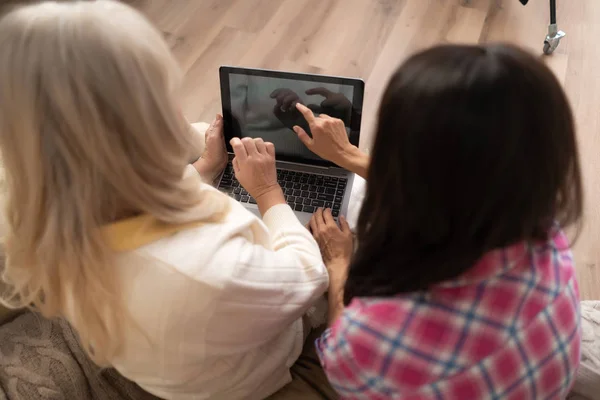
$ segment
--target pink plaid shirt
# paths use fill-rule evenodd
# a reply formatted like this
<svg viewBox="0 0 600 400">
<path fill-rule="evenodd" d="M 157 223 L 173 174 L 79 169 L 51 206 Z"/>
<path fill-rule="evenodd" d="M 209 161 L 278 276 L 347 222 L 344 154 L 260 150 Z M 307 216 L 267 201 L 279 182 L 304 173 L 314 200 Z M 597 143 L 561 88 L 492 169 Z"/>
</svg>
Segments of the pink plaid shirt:
<svg viewBox="0 0 600 400">
<path fill-rule="evenodd" d="M 580 355 L 579 298 L 572 257 L 567 240 L 561 231 L 549 242 L 535 245 L 519 244 L 488 253 L 468 272 L 457 280 L 440 284 L 427 292 L 388 298 L 356 298 L 345 310 L 342 317 L 317 341 L 317 348 L 324 368 L 333 387 L 346 399 L 387 399 L 396 398 L 416 400 L 443 399 L 564 399 L 573 382 Z"/>
</svg>

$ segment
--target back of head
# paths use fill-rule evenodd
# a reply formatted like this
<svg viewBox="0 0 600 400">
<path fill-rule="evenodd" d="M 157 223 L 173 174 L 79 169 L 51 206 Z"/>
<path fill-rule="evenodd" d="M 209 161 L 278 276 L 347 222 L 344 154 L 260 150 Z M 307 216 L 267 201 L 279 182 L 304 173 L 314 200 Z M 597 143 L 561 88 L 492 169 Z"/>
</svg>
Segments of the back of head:
<svg viewBox="0 0 600 400">
<path fill-rule="evenodd" d="M 504 45 L 480 46 L 448 46 L 429 49 L 412 57 L 402 65 L 392 78 L 382 100 L 365 201 L 359 220 L 359 246 L 346 289 L 346 301 L 354 296 L 387 295 L 423 290 L 436 283 L 457 277 L 474 265 L 479 258 L 488 251 L 522 241 L 546 240 L 555 222 L 566 226 L 579 220 L 582 207 L 580 174 L 573 118 L 565 95 L 553 73 L 538 59 L 517 48 Z"/>
<path fill-rule="evenodd" d="M 110 254 L 101 235 L 101 226 L 128 215 L 148 213 L 165 222 L 183 221 L 191 208 L 202 210 L 194 215 L 209 217 L 221 208 L 198 188 L 198 182 L 182 179 L 189 158 L 191 132 L 175 101 L 179 70 L 160 33 L 135 10 L 115 1 L 98 1 L 50 2 L 17 8 L 0 19 L 0 149 L 6 173 L 8 239 L 8 263 L 3 277 L 15 290 L 3 299 L 16 306 L 34 303 L 47 315 L 61 315 L 70 307 L 80 334 L 87 343 L 93 342 L 104 352 L 95 351 L 97 359 L 109 358 L 117 350 L 119 321 L 118 290 L 110 264 Z"/>
</svg>

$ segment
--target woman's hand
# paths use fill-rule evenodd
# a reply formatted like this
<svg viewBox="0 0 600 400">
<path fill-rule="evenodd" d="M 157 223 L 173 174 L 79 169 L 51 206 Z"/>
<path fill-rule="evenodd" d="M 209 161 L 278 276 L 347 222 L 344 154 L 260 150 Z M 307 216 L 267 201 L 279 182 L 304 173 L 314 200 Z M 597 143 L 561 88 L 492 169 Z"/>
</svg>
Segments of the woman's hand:
<svg viewBox="0 0 600 400">
<path fill-rule="evenodd" d="M 320 104 L 320 108 L 324 109 L 328 109 L 338 111 L 336 114 L 346 117 L 350 116 L 352 109 L 352 102 L 341 93 L 335 93 L 324 87 L 316 87 L 318 88 L 309 89 L 304 92 L 308 95 L 319 95 L 325 98 Z"/>
<path fill-rule="evenodd" d="M 208 182 L 213 182 L 223 170 L 227 164 L 228 157 L 225 145 L 223 130 L 223 117 L 218 114 L 205 133 L 205 149 L 200 159 L 197 160 L 193 165 L 201 176 Z"/>
<path fill-rule="evenodd" d="M 289 111 L 294 109 L 297 103 L 301 102 L 301 100 L 297 93 L 287 88 L 281 88 L 275 90 L 271 93 L 270 97 L 276 100 L 276 104 L 274 110 L 275 111 L 280 110 L 278 111 L 284 112 Z"/>
<path fill-rule="evenodd" d="M 343 302 L 344 288 L 353 251 L 353 236 L 346 220 L 343 216 L 340 216 L 340 227 L 338 227 L 333 218 L 330 209 L 323 210 L 320 207 L 313 216 L 309 226 L 311 231 L 319 246 L 323 258 L 329 274 L 330 285 L 328 293 L 329 309 L 329 326 L 341 315 L 344 307 Z"/>
<path fill-rule="evenodd" d="M 319 208 L 313 215 L 309 224 L 310 230 L 318 244 L 325 264 L 330 271 L 330 275 L 345 281 L 348 266 L 349 266 L 353 251 L 353 236 L 346 219 L 342 216 L 339 217 L 340 224 L 339 228 L 334 219 L 330 209 L 325 209 Z"/>
<path fill-rule="evenodd" d="M 355 146 L 350 143 L 346 129 L 343 121 L 323 114 L 316 118 L 311 109 L 299 103 L 295 106 L 302 114 L 308 123 L 312 134 L 312 138 L 308 135 L 304 129 L 299 126 L 294 126 L 294 130 L 298 137 L 305 145 L 310 150 L 317 155 L 361 176 L 366 178 L 369 161 L 367 155 L 363 153 Z"/>
<path fill-rule="evenodd" d="M 282 190 L 277 181 L 277 176 L 275 164 L 275 152 L 274 145 L 259 138 L 254 139 L 250 138 L 232 138 L 231 143 L 235 156 L 232 163 L 236 177 L 240 183 L 256 201 L 262 216 L 270 208 L 277 204 L 286 204 Z"/>
</svg>

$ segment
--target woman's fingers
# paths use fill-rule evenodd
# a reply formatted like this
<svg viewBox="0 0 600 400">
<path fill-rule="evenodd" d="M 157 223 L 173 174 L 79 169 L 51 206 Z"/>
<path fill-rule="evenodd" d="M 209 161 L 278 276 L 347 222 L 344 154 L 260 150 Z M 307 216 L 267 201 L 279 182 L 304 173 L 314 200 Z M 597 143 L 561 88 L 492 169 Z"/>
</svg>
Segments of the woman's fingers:
<svg viewBox="0 0 600 400">
<path fill-rule="evenodd" d="M 335 221 L 333 218 L 332 213 L 330 208 L 326 208 L 322 213 L 323 215 L 323 219 L 326 225 L 336 225 Z"/>
<path fill-rule="evenodd" d="M 246 137 L 241 139 L 243 145 L 244 145 L 247 155 L 250 156 L 255 154 L 259 152 L 258 151 L 256 145 L 255 140 L 251 138 Z"/>
<path fill-rule="evenodd" d="M 299 126 L 294 126 L 293 129 L 302 143 L 309 148 L 312 145 L 313 141 L 303 128 Z"/>
<path fill-rule="evenodd" d="M 285 90 L 283 89 L 277 89 L 273 91 L 270 95 L 271 98 L 276 98 Z"/>
<path fill-rule="evenodd" d="M 329 97 L 332 93 L 331 91 L 323 87 L 316 87 L 318 88 L 314 88 L 306 90 L 305 93 L 309 95 L 320 95 L 324 97 Z"/>
<path fill-rule="evenodd" d="M 231 145 L 236 158 L 237 158 L 242 161 L 243 161 L 248 158 L 248 154 L 245 146 L 239 138 L 232 138 L 230 142 Z"/>
<path fill-rule="evenodd" d="M 340 216 L 339 219 L 339 224 L 342 231 L 342 232 L 347 233 L 351 233 L 351 230 L 349 225 L 345 217 L 344 216 Z"/>
<path fill-rule="evenodd" d="M 207 133 L 211 134 L 220 133 L 214 129 L 217 128 L 221 125 L 223 121 L 223 117 L 219 114 L 217 114 L 215 118 L 212 123 L 211 123 L 207 132 Z"/>
<path fill-rule="evenodd" d="M 275 148 L 274 144 L 270 142 L 266 142 L 265 145 L 267 153 L 268 154 L 274 157 L 275 157 Z"/>
<path fill-rule="evenodd" d="M 232 161 L 233 166 L 236 176 L 249 193 L 253 183 L 252 178 L 246 176 L 243 183 L 239 173 L 244 173 L 253 175 L 257 166 L 265 160 L 270 167 L 275 161 L 275 149 L 273 144 L 269 142 L 265 142 L 260 138 L 253 139 L 249 138 L 233 138 L 230 142 L 234 152 L 235 156 Z M 276 177 L 275 168 L 273 168 L 273 173 L 276 181 Z M 259 161 L 257 165 L 255 161 Z"/>
<path fill-rule="evenodd" d="M 213 134 L 214 128 L 217 123 L 217 118 L 215 118 L 211 124 L 210 124 L 205 133 L 205 143 L 207 143 L 212 136 Z"/>
<path fill-rule="evenodd" d="M 301 113 L 308 123 L 310 124 L 314 123 L 315 119 L 315 117 L 312 111 L 307 107 L 300 103 L 297 103 L 296 106 L 297 110 Z"/>
<path fill-rule="evenodd" d="M 265 154 L 267 153 L 266 147 L 265 143 L 262 138 L 256 138 L 255 140 L 254 138 L 254 143 L 258 152 L 258 153 Z"/>
<path fill-rule="evenodd" d="M 215 119 L 207 131 L 205 137 L 205 142 L 208 146 L 212 143 L 219 144 L 224 143 L 223 125 L 223 121 L 222 117 L 218 113 Z"/>
<path fill-rule="evenodd" d="M 298 96 L 294 93 L 290 93 L 283 99 L 282 106 L 286 111 L 292 108 L 296 104 L 298 100 Z"/>
<path fill-rule="evenodd" d="M 218 128 L 220 128 L 223 124 L 223 116 L 219 114 L 216 115 L 215 126 Z M 223 136 L 223 129 L 218 129 L 215 132 L 217 136 Z"/>
<path fill-rule="evenodd" d="M 309 222 L 310 230 L 315 238 L 317 238 L 318 234 L 318 227 L 315 214 L 314 213 Z"/>
<path fill-rule="evenodd" d="M 320 230 L 323 228 L 324 228 L 325 222 L 323 218 L 323 209 L 319 207 L 313 215 L 314 220 L 315 219 L 316 228 Z"/>
</svg>

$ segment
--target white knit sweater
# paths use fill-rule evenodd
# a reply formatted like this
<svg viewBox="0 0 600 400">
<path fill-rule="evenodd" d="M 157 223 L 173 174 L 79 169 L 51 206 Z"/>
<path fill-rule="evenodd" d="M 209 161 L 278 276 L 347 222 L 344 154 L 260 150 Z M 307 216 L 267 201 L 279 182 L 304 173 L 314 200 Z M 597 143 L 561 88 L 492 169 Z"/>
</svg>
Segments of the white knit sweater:
<svg viewBox="0 0 600 400">
<path fill-rule="evenodd" d="M 123 252 L 118 261 L 127 307 L 152 344 L 134 329 L 128 330 L 123 355 L 113 364 L 121 373 L 149 392 L 165 399 L 263 399 L 291 381 L 289 369 L 300 354 L 303 344 L 302 314 L 328 289 L 328 276 L 316 242 L 287 205 L 277 205 L 268 210 L 262 221 L 233 200 L 223 196 L 224 201 L 230 201 L 232 207 L 224 220 L 187 229 L 159 239 L 134 250 Z M 144 216 L 110 226 L 107 231 L 113 241 L 125 241 L 148 234 L 148 219 Z"/>
</svg>

